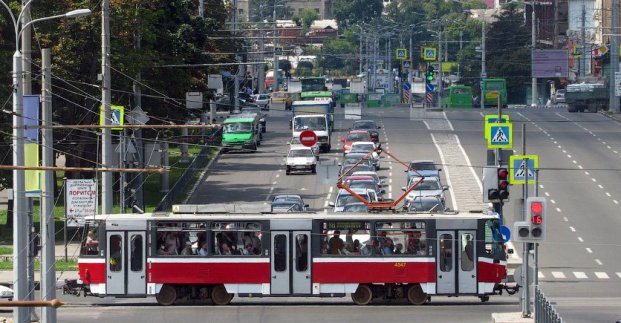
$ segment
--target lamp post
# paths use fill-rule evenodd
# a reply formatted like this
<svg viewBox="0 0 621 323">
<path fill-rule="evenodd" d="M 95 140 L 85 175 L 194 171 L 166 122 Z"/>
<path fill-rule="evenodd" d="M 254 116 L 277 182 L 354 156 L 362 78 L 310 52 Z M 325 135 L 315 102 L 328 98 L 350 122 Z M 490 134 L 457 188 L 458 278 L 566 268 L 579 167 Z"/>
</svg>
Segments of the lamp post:
<svg viewBox="0 0 621 323">
<path fill-rule="evenodd" d="M 34 23 L 53 19 L 78 17 L 88 15 L 92 12 L 88 9 L 74 10 L 66 13 L 32 20 L 20 27 L 21 21 L 24 16 L 24 12 L 33 0 L 31 0 L 24 4 L 20 13 L 16 19 L 10 8 L 4 1 L 0 0 L 1 4 L 7 9 L 13 23 L 15 35 L 15 52 L 13 56 L 13 136 L 12 140 L 13 150 L 13 166 L 24 166 L 24 131 L 23 108 L 22 57 L 19 44 L 20 37 L 23 31 Z M 27 300 L 28 294 L 28 282 L 26 278 L 27 270 L 28 241 L 29 231 L 26 211 L 25 180 L 25 173 L 23 169 L 13 169 L 14 211 L 14 240 L 13 244 L 14 250 L 14 300 Z M 14 311 L 14 322 L 23 323 L 30 321 L 30 308 L 16 307 Z"/>
</svg>

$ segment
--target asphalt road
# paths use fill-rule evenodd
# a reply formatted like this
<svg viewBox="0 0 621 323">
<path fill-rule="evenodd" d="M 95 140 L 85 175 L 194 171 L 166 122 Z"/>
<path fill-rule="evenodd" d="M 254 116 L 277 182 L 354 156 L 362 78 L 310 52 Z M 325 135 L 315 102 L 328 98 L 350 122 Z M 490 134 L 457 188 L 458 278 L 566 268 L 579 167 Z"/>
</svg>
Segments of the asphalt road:
<svg viewBox="0 0 621 323">
<path fill-rule="evenodd" d="M 535 109 L 505 109 L 514 123 L 514 149 L 521 154 L 521 124 L 526 124 L 526 153 L 540 155 L 539 195 L 548 197 L 548 225 L 547 240 L 539 249 L 539 278 L 543 291 L 555 305 L 566 322 L 614 322 L 621 318 L 621 251 L 617 236 L 621 223 L 619 208 L 621 197 L 620 173 L 621 143 L 619 136 L 619 123 L 598 114 L 570 114 L 559 108 Z M 231 305 L 223 307 L 186 306 L 162 307 L 155 305 L 155 300 L 78 298 L 61 296 L 69 304 L 59 310 L 59 322 L 82 322 L 89 320 L 156 322 L 200 321 L 217 322 L 309 322 L 326 321 L 351 322 L 382 321 L 489 322 L 493 312 L 519 312 L 518 296 L 495 296 L 484 305 L 475 297 L 446 298 L 433 296 L 430 304 L 416 307 L 403 304 L 375 304 L 365 307 L 353 306 L 349 298 L 325 299 L 283 298 L 249 299 L 235 299 Z M 188 202 L 192 204 L 234 202 L 267 202 L 276 194 L 300 194 L 314 211 L 323 212 L 335 197 L 337 164 L 341 154 L 339 140 L 353 121 L 344 119 L 343 110 L 337 107 L 336 128 L 332 152 L 321 156 L 317 174 L 284 175 L 284 159 L 290 134 L 288 126 L 289 111 L 270 111 L 263 143 L 256 153 L 234 153 L 222 155 L 213 164 Z M 431 159 L 443 165 L 442 178 L 451 188 L 446 199 L 449 207 L 465 212 L 488 207 L 481 200 L 480 176 L 486 159 L 486 145 L 483 138 L 483 115 L 478 109 L 469 111 L 425 112 L 394 107 L 363 110 L 363 118 L 372 118 L 382 125 L 380 139 L 384 148 L 403 162 L 415 159 Z M 396 159 L 384 157 L 379 175 L 385 180 L 386 197 L 397 199 L 406 180 L 405 169 Z M 504 207 L 505 221 L 509 226 L 519 217 L 521 186 L 511 187 L 511 200 Z M 519 244 L 515 253 L 521 254 Z"/>
</svg>

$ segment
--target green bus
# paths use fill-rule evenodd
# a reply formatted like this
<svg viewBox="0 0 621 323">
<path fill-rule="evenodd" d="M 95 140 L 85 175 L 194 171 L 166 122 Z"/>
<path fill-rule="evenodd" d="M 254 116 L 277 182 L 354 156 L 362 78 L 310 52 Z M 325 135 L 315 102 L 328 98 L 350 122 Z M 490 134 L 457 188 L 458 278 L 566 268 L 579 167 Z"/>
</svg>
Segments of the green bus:
<svg viewBox="0 0 621 323">
<path fill-rule="evenodd" d="M 470 86 L 460 85 L 456 85 L 443 89 L 442 96 L 442 108 L 471 108 L 473 104 L 472 93 L 472 89 Z"/>
<path fill-rule="evenodd" d="M 309 91 L 305 92 L 302 92 L 300 95 L 301 100 L 304 101 L 321 101 L 330 102 L 330 104 L 333 108 L 335 106 L 335 102 L 333 102 L 332 92 L 328 91 Z"/>
<path fill-rule="evenodd" d="M 222 147 L 222 151 L 225 152 L 232 148 L 239 147 L 243 149 L 249 149 L 253 151 L 257 151 L 257 146 L 260 145 L 262 128 L 259 115 L 255 114 L 240 114 L 236 115 L 233 115 L 223 121 Z"/>
<path fill-rule="evenodd" d="M 358 95 L 355 93 L 351 93 L 349 88 L 344 88 L 340 90 L 338 100 L 341 107 L 342 108 L 344 108 L 347 103 L 357 103 L 358 101 Z"/>
<path fill-rule="evenodd" d="M 487 78 L 482 80 L 482 96 L 483 102 L 485 107 L 498 107 L 498 98 L 501 97 L 501 103 L 503 107 L 507 105 L 507 95 L 506 80 L 503 78 Z"/>
<path fill-rule="evenodd" d="M 326 78 L 324 77 L 305 77 L 300 79 L 302 91 L 301 92 L 323 91 L 327 91 L 326 82 Z"/>
</svg>

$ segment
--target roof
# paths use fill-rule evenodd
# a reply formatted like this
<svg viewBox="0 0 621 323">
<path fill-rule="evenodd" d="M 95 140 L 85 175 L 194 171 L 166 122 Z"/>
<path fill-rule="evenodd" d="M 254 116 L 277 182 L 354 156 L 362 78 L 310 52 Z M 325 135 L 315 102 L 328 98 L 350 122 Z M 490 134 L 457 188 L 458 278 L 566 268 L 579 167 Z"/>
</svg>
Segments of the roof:
<svg viewBox="0 0 621 323">
<path fill-rule="evenodd" d="M 328 29 L 326 28 L 338 30 L 338 23 L 333 19 L 327 19 L 323 20 L 314 20 L 310 27 L 310 30 L 321 29 Z"/>
<path fill-rule="evenodd" d="M 253 116 L 249 116 L 247 115 L 243 116 L 237 115 L 239 116 L 230 117 L 224 120 L 223 124 L 233 123 L 242 122 L 253 122 L 255 121 L 255 117 Z"/>
</svg>

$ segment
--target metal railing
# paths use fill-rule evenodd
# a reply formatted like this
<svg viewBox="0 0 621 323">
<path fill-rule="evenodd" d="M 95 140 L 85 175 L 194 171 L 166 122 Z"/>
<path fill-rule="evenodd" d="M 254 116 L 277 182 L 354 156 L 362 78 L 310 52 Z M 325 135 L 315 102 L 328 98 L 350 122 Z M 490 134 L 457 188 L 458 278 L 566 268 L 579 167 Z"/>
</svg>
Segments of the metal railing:
<svg viewBox="0 0 621 323">
<path fill-rule="evenodd" d="M 545 296 L 541 290 L 539 286 L 536 286 L 535 291 L 534 312 L 535 310 L 535 323 L 562 323 L 563 320 L 558 313 L 553 305 Z"/>
<path fill-rule="evenodd" d="M 184 191 L 186 187 L 198 170 L 200 169 L 207 159 L 211 150 L 212 145 L 219 144 L 220 129 L 219 129 L 206 138 L 206 144 L 186 169 L 166 195 L 162 199 L 155 209 L 156 212 L 167 210 L 171 208 L 174 202 Z"/>
</svg>

